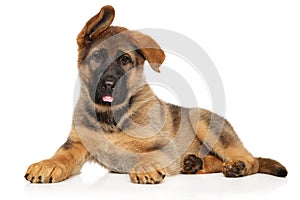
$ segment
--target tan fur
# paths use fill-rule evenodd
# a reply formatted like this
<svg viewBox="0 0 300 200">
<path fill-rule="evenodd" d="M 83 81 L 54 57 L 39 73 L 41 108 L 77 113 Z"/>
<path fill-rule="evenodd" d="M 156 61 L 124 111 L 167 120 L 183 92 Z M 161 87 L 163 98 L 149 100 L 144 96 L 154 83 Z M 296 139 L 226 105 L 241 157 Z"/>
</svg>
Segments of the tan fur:
<svg viewBox="0 0 300 200">
<path fill-rule="evenodd" d="M 254 174 L 259 172 L 282 176 L 286 176 L 287 172 L 281 164 L 273 160 L 253 157 L 245 148 L 229 123 L 223 118 L 209 111 L 198 108 L 185 108 L 169 104 L 157 98 L 145 80 L 143 73 L 143 64 L 146 59 L 155 71 L 159 72 L 159 67 L 165 59 L 164 53 L 157 43 L 150 37 L 136 31 L 129 31 L 125 28 L 110 26 L 114 17 L 114 9 L 110 6 L 104 6 L 99 13 L 89 20 L 77 37 L 78 49 L 78 68 L 81 80 L 81 89 L 80 96 L 74 111 L 72 128 L 66 143 L 62 145 L 52 158 L 30 165 L 24 178 L 33 183 L 41 183 L 58 182 L 78 173 L 85 162 L 92 160 L 97 162 L 111 171 L 121 173 L 128 173 L 133 183 L 149 183 L 154 184 L 162 182 L 166 175 L 175 175 L 179 173 L 194 173 L 201 174 L 206 173 L 223 172 L 225 176 L 236 177 Z M 120 104 L 109 106 L 95 103 L 91 100 L 89 87 L 92 83 L 94 72 L 99 67 L 97 63 L 89 59 L 93 53 L 101 49 L 105 49 L 107 53 L 105 60 L 116 60 L 120 51 L 131 57 L 133 65 L 127 63 L 124 67 L 128 92 L 126 98 Z"/>
</svg>

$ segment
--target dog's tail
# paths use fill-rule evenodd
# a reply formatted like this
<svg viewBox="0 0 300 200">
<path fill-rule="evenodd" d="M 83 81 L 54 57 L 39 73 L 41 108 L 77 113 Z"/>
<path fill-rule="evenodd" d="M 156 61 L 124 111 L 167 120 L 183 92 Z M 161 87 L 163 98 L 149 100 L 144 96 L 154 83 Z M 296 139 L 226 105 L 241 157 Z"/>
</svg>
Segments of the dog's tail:
<svg viewBox="0 0 300 200">
<path fill-rule="evenodd" d="M 266 158 L 262 158 L 260 157 L 256 159 L 259 161 L 259 168 L 258 173 L 261 173 L 268 174 L 280 177 L 286 177 L 288 173 L 288 172 L 284 166 L 277 161 L 276 161 L 272 159 Z"/>
</svg>

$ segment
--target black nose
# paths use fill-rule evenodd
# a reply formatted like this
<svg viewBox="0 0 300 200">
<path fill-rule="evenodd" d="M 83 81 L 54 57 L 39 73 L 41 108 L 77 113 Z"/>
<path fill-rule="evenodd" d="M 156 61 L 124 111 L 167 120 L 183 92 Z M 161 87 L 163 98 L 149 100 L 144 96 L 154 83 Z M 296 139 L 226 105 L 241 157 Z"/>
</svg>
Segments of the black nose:
<svg viewBox="0 0 300 200">
<path fill-rule="evenodd" d="M 115 84 L 116 83 L 112 80 L 108 79 L 109 80 L 105 80 L 103 84 L 104 89 L 113 89 Z"/>
</svg>

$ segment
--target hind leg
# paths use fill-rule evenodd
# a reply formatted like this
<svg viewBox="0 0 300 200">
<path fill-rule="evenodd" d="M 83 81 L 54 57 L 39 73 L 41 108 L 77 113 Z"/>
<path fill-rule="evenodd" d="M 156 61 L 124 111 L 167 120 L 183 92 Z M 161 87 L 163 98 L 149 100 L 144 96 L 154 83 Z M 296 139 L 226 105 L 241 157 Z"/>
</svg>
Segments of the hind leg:
<svg viewBox="0 0 300 200">
<path fill-rule="evenodd" d="M 259 164 L 256 158 L 255 158 L 247 151 L 229 123 L 223 118 L 209 111 L 200 109 L 191 109 L 190 112 L 190 120 L 198 138 L 209 150 L 215 154 L 222 160 L 223 164 L 222 168 L 223 174 L 227 177 L 238 177 L 253 174 L 258 172 Z"/>
</svg>

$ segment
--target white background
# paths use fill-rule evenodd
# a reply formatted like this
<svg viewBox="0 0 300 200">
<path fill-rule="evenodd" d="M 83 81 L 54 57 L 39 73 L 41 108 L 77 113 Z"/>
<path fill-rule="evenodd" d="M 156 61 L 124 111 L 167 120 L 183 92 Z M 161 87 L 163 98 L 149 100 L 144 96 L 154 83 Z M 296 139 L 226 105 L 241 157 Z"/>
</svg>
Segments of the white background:
<svg viewBox="0 0 300 200">
<path fill-rule="evenodd" d="M 263 1 L 259 0 L 245 1 L 153 1 L 102 1 L 98 0 L 80 1 L 64 1 L 13 0 L 0 3 L 0 50 L 1 59 L 0 86 L 1 96 L 0 100 L 1 162 L 1 198 L 42 199 L 64 198 L 85 199 L 217 199 L 268 199 L 294 197 L 298 196 L 296 185 L 299 178 L 298 165 L 298 147 L 300 100 L 299 94 L 300 40 L 300 4 L 296 1 Z M 95 14 L 106 4 L 112 4 L 116 10 L 114 25 L 124 26 L 130 29 L 153 28 L 163 28 L 181 33 L 198 43 L 208 54 L 215 64 L 222 79 L 226 96 L 226 117 L 232 124 L 247 148 L 256 156 L 271 157 L 285 164 L 289 172 L 288 178 L 284 179 L 266 175 L 255 175 L 238 179 L 226 179 L 220 174 L 192 176 L 183 176 L 167 177 L 162 185 L 135 185 L 130 183 L 126 175 L 109 174 L 102 168 L 94 164 L 89 164 L 84 167 L 81 174 L 62 183 L 50 185 L 32 185 L 27 183 L 23 177 L 29 164 L 50 157 L 66 139 L 71 125 L 74 90 L 77 76 L 76 61 L 77 54 L 76 37 L 87 20 Z M 211 108 L 210 97 L 205 88 L 196 95 L 202 107 Z M 178 63 L 169 59 L 167 64 L 178 67 Z M 166 100 L 170 99 L 162 92 L 161 97 Z"/>
</svg>

